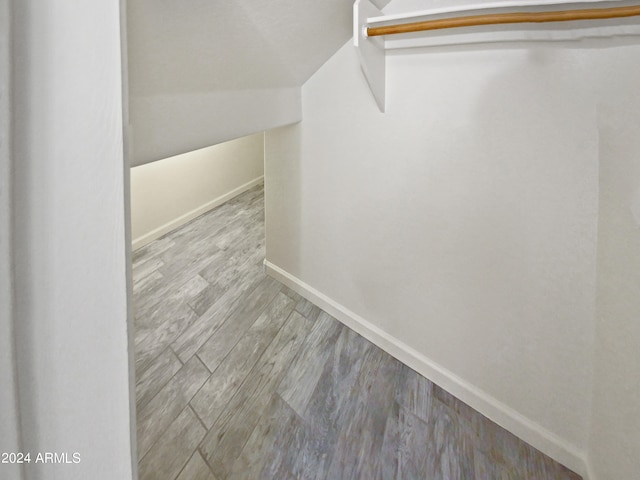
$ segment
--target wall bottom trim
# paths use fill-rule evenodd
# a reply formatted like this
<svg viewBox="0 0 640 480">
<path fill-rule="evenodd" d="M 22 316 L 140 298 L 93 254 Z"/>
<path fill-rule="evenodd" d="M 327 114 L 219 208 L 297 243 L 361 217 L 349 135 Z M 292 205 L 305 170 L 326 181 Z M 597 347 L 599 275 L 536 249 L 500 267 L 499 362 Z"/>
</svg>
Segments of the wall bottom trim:
<svg viewBox="0 0 640 480">
<path fill-rule="evenodd" d="M 175 229 L 193 219 L 222 204 L 236 196 L 263 182 L 265 176 L 260 176 L 212 200 L 149 232 L 137 238 L 132 241 L 132 250 L 134 251 L 159 238 L 163 235 Z"/>
<path fill-rule="evenodd" d="M 330 314 L 347 326 L 414 370 L 438 385 L 496 423 L 550 457 L 579 474 L 586 480 L 591 480 L 584 455 L 574 446 L 455 374 L 366 320 L 276 265 L 266 260 L 264 263 L 267 273 Z"/>
</svg>

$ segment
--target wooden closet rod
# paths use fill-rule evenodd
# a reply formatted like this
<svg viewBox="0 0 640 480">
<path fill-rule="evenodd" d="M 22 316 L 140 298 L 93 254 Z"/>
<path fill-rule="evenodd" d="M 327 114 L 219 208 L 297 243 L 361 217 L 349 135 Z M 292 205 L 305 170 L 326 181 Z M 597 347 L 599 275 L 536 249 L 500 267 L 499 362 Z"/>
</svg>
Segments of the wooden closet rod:
<svg viewBox="0 0 640 480">
<path fill-rule="evenodd" d="M 531 12 L 487 14 L 453 18 L 448 18 L 401 24 L 367 28 L 366 32 L 368 37 L 405 33 L 443 29 L 487 25 L 522 23 L 538 23 L 568 21 L 605 19 L 640 16 L 640 5 L 634 6 L 592 9 L 583 9 L 559 11 Z"/>
</svg>

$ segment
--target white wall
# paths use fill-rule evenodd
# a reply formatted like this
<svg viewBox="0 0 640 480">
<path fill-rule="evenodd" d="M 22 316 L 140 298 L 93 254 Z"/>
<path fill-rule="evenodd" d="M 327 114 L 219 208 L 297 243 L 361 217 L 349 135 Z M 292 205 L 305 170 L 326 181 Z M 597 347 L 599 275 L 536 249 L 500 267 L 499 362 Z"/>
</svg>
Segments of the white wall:
<svg viewBox="0 0 640 480">
<path fill-rule="evenodd" d="M 127 332 L 126 239 L 123 138 L 119 3 L 108 0 L 69 2 L 65 0 L 21 0 L 14 3 L 14 175 L 13 180 L 15 231 L 16 337 L 23 450 L 32 452 L 81 453 L 81 463 L 73 465 L 29 464 L 26 468 L 26 479 L 132 479 L 132 456 Z"/>
<path fill-rule="evenodd" d="M 625 52 L 613 55 L 608 51 L 601 52 L 595 65 L 598 71 L 605 72 L 605 80 L 598 85 L 601 102 L 598 107 L 600 170 L 600 202 L 598 256 L 597 338 L 595 354 L 594 394 L 591 435 L 589 454 L 594 477 L 600 480 L 635 479 L 640 471 L 640 300 L 640 94 L 637 87 L 640 77 L 637 46 Z"/>
<path fill-rule="evenodd" d="M 359 70 L 353 47 L 348 43 L 303 86 L 303 122 L 266 134 L 267 259 L 271 273 L 323 305 L 344 321 L 522 438 L 572 468 L 584 473 L 590 423 L 595 316 L 599 143 L 598 105 L 608 100 L 615 86 L 608 83 L 613 76 L 637 79 L 633 65 L 640 59 L 640 48 L 606 48 L 614 43 L 604 40 L 589 43 L 480 45 L 387 53 L 387 114 L 380 114 Z M 601 58 L 616 58 L 614 69 L 601 68 Z M 626 145 L 615 143 L 611 149 L 625 151 Z"/>
<path fill-rule="evenodd" d="M 0 0 L 0 333 L 0 386 L 0 452 L 14 452 L 21 451 L 18 431 L 19 417 L 17 402 L 17 389 L 15 364 L 14 333 L 12 250 L 11 241 L 12 234 L 11 161 L 10 134 L 10 116 L 11 108 L 10 83 L 11 73 L 10 48 L 11 34 L 10 5 L 8 0 Z M 20 478 L 20 465 L 0 464 L 0 475 L 3 479 L 12 480 Z"/>
<path fill-rule="evenodd" d="M 140 247 L 261 182 L 264 174 L 264 134 L 260 133 L 133 168 L 131 170 L 131 209 L 133 249 Z"/>
</svg>

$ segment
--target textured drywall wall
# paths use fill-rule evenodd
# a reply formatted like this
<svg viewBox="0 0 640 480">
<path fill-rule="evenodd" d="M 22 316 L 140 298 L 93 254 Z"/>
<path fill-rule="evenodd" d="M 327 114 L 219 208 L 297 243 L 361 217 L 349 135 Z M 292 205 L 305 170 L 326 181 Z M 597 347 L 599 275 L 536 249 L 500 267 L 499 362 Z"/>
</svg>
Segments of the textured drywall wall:
<svg viewBox="0 0 640 480">
<path fill-rule="evenodd" d="M 304 121 L 297 125 L 266 133 L 267 260 L 451 373 L 478 395 L 506 413 L 507 426 L 572 467 L 581 470 L 589 434 L 595 307 L 598 188 L 598 148 L 597 97 L 589 71 L 595 66 L 592 50 L 564 46 L 532 44 L 454 49 L 416 50 L 387 54 L 387 114 L 380 114 L 361 74 L 352 45 L 346 45 L 303 86 Z M 607 55 L 630 55 L 614 48 Z M 610 74 L 596 71 L 604 80 Z"/>
<path fill-rule="evenodd" d="M 10 136 L 11 93 L 11 38 L 10 1 L 0 0 L 0 208 L 0 333 L 0 386 L 0 452 L 20 452 L 18 407 L 17 402 L 17 382 L 15 364 L 14 331 L 12 251 L 12 199 L 11 188 L 12 178 Z M 16 480 L 20 478 L 20 464 L 0 464 L 0 477 L 9 480 Z"/>
<path fill-rule="evenodd" d="M 23 450 L 32 453 L 32 462 L 25 466 L 26 480 L 132 479 L 132 457 L 127 329 L 126 242 L 120 32 L 120 5 L 110 0 L 94 0 L 83 2 L 22 0 L 14 3 L 14 181 L 13 185 L 15 224 L 14 236 L 16 341 Z M 80 463 L 56 464 L 35 462 L 37 452 L 58 453 L 73 462 L 73 453 L 79 453 Z"/>
<path fill-rule="evenodd" d="M 614 56 L 607 51 L 600 52 L 593 71 L 602 73 L 597 75 L 600 102 L 598 110 L 600 166 L 600 198 L 598 252 L 597 329 L 594 364 L 594 392 L 589 457 L 594 480 L 636 479 L 640 470 L 640 310 L 640 93 L 637 88 L 640 77 L 640 47 L 629 47 Z"/>
<path fill-rule="evenodd" d="M 131 168 L 131 212 L 133 249 L 138 248 L 231 198 L 261 181 L 264 173 L 264 134 L 260 133 L 137 167 Z"/>
</svg>

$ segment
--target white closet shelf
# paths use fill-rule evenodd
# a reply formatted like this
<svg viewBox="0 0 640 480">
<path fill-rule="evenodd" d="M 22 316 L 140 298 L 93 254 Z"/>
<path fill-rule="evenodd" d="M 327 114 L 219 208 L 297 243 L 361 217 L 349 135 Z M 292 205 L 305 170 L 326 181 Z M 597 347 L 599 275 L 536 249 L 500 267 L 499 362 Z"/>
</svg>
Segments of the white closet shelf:
<svg viewBox="0 0 640 480">
<path fill-rule="evenodd" d="M 405 48 L 409 46 L 426 46 L 420 42 L 415 43 L 415 34 L 432 35 L 434 31 L 451 30 L 459 31 L 469 27 L 502 27 L 506 25 L 525 24 L 529 25 L 550 24 L 554 29 L 563 30 L 560 25 L 569 23 L 582 25 L 583 32 L 582 37 L 594 36 L 593 20 L 607 21 L 640 17 L 640 5 L 608 0 L 599 0 L 577 3 L 569 3 L 558 0 L 532 0 L 502 1 L 472 5 L 445 7 L 391 15 L 385 15 L 369 0 L 357 0 L 354 4 L 354 44 L 357 48 L 362 68 L 377 104 L 383 113 L 385 109 L 385 78 L 386 74 L 385 49 L 388 45 L 384 37 L 392 35 L 413 35 L 414 44 L 401 43 L 395 47 Z M 536 39 L 545 40 L 568 40 L 567 35 L 551 35 L 545 34 Z M 622 31 L 621 34 L 639 34 L 638 28 L 632 31 Z M 596 4 L 608 6 L 594 8 Z M 491 41 L 484 37 L 482 41 Z M 591 24 L 585 28 L 584 23 Z"/>
</svg>

